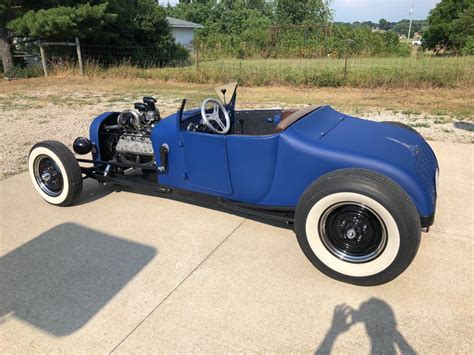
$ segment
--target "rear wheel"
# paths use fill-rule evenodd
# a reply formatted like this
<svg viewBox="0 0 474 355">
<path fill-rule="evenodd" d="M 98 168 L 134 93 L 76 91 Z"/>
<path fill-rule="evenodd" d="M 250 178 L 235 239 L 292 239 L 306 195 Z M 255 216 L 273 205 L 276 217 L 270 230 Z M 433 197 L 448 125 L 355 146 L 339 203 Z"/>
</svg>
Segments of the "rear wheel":
<svg viewBox="0 0 474 355">
<path fill-rule="evenodd" d="M 56 141 L 43 141 L 33 146 L 30 152 L 28 160 L 29 172 L 34 186 L 42 198 L 53 205 L 66 206 L 73 204 L 80 196 L 83 183 L 81 170 L 72 152 L 63 144 Z"/>
<path fill-rule="evenodd" d="M 376 285 L 390 281 L 399 275 L 409 266 L 418 249 L 421 233 L 419 215 L 412 201 L 400 187 L 389 179 L 379 174 L 364 170 L 352 169 L 344 169 L 324 176 L 311 185 L 302 196 L 296 209 L 295 222 L 295 231 L 302 250 L 315 267 L 329 276 L 342 281 L 360 285 Z"/>
</svg>

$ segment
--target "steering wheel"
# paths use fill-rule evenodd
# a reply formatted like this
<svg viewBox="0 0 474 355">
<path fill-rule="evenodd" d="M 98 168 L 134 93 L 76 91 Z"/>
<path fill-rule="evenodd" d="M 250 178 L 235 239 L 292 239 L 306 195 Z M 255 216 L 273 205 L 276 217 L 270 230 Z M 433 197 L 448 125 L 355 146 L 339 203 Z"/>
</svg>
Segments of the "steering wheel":
<svg viewBox="0 0 474 355">
<path fill-rule="evenodd" d="M 203 101 L 201 108 L 201 114 L 203 123 L 213 132 L 222 135 L 227 134 L 230 128 L 230 119 L 229 114 L 225 108 L 218 100 L 212 98 L 208 98 Z M 206 113 L 206 106 L 211 103 L 212 105 L 212 113 Z M 222 119 L 219 114 L 219 111 L 221 111 L 224 117 L 225 121 L 224 123 Z M 216 122 L 217 126 L 213 125 L 212 122 Z"/>
</svg>

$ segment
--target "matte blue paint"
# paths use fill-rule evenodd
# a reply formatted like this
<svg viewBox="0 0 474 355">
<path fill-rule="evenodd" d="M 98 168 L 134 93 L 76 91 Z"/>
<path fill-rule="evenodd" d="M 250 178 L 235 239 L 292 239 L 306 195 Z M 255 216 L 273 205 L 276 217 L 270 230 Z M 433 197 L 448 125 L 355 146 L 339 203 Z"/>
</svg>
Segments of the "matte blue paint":
<svg viewBox="0 0 474 355">
<path fill-rule="evenodd" d="M 90 138 L 91 142 L 97 149 L 93 150 L 93 154 L 92 155 L 94 160 L 101 160 L 100 148 L 99 143 L 99 129 L 101 125 L 104 121 L 106 119 L 110 116 L 114 114 L 113 112 L 105 112 L 95 118 L 91 124 L 89 132 L 90 134 Z"/>
<path fill-rule="evenodd" d="M 197 188 L 205 189 L 210 191 L 229 195 L 232 194 L 232 189 L 228 165 L 225 136 L 195 132 L 183 131 L 182 138 L 184 146 L 185 170 L 188 176 L 187 183 Z M 201 149 L 206 146 L 205 150 Z"/>
<path fill-rule="evenodd" d="M 152 142 L 158 166 L 160 164 L 159 149 L 162 144 L 169 145 L 169 164 L 167 172 L 158 174 L 159 183 L 167 186 L 219 196 L 242 202 L 266 206 L 295 207 L 306 188 L 322 175 L 338 169 L 351 168 L 363 168 L 380 173 L 391 179 L 404 189 L 414 202 L 421 216 L 434 215 L 436 198 L 435 183 L 435 172 L 438 167 L 436 157 L 424 139 L 414 132 L 395 126 L 360 119 L 340 113 L 327 106 L 323 106 L 304 117 L 282 132 L 264 136 L 229 135 L 223 136 L 197 132 L 189 132 L 181 127 L 177 114 L 169 116 L 156 125 L 152 132 Z M 107 113 L 98 117 L 91 126 L 91 141 L 98 141 L 98 127 Z M 191 110 L 184 113 L 183 120 L 198 111 Z"/>
<path fill-rule="evenodd" d="M 279 139 L 279 135 L 263 136 L 230 135 L 225 137 L 230 172 L 234 193 L 240 201 L 244 201 L 250 203 L 259 203 L 267 194 L 272 184 L 277 156 L 277 152 Z"/>
</svg>

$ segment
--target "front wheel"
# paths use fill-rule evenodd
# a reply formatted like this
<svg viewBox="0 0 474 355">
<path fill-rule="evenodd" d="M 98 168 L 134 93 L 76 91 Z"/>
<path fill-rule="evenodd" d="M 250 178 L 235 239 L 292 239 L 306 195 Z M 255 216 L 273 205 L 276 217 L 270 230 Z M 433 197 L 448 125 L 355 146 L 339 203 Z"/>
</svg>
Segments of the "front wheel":
<svg viewBox="0 0 474 355">
<path fill-rule="evenodd" d="M 302 250 L 315 267 L 330 277 L 346 282 L 359 285 L 377 285 L 391 281 L 407 268 L 415 256 L 420 242 L 421 228 L 418 212 L 412 201 L 402 189 L 391 180 L 379 174 L 365 170 L 353 169 L 344 169 L 324 176 L 311 185 L 302 196 L 296 209 L 295 222 L 295 231 Z"/>
<path fill-rule="evenodd" d="M 82 189 L 83 183 L 81 170 L 77 161 L 71 151 L 62 143 L 55 141 L 43 141 L 33 146 L 28 157 L 28 163 L 30 176 L 35 188 L 42 198 L 53 205 L 66 206 L 73 204 L 80 196 Z"/>
</svg>

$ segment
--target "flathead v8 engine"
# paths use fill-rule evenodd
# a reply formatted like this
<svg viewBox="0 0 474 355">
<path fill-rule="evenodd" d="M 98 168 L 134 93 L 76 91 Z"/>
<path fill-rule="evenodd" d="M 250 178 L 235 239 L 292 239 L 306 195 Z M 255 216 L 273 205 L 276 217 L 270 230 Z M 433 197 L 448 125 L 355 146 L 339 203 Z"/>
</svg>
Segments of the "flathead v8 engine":
<svg viewBox="0 0 474 355">
<path fill-rule="evenodd" d="M 127 109 L 121 112 L 117 118 L 116 124 L 104 126 L 106 136 L 104 142 L 107 151 L 111 153 L 111 160 L 121 163 L 127 163 L 153 165 L 153 150 L 150 137 L 153 125 L 161 120 L 159 111 L 156 107 L 156 99 L 149 97 L 143 97 L 143 103 L 139 102 L 134 104 L 134 109 Z"/>
</svg>

